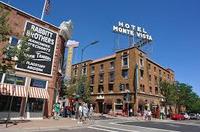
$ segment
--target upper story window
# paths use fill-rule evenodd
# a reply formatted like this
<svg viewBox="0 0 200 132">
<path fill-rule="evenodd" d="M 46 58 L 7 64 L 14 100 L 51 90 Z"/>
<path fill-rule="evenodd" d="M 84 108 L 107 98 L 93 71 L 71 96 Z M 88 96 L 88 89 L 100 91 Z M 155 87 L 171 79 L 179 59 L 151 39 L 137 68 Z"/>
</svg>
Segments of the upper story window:
<svg viewBox="0 0 200 132">
<path fill-rule="evenodd" d="M 128 67 L 128 55 L 124 56 L 122 58 L 122 66 L 124 67 Z"/>
<path fill-rule="evenodd" d="M 115 68 L 115 64 L 114 61 L 111 61 L 110 64 L 110 69 L 114 69 Z"/>
<path fill-rule="evenodd" d="M 99 85 L 98 88 L 98 93 L 103 93 L 104 91 L 104 89 L 103 85 Z"/>
<path fill-rule="evenodd" d="M 110 72 L 109 75 L 109 80 L 110 82 L 114 82 L 115 78 L 114 72 Z"/>
<path fill-rule="evenodd" d="M 92 86 L 90 86 L 90 92 L 93 93 L 94 91 L 94 87 Z"/>
<path fill-rule="evenodd" d="M 114 85 L 113 84 L 109 84 L 108 88 L 109 92 L 113 92 L 113 89 Z"/>
<path fill-rule="evenodd" d="M 141 57 L 140 59 L 140 66 L 143 67 L 144 65 L 143 59 Z"/>
<path fill-rule="evenodd" d="M 77 76 L 78 70 L 76 67 L 74 70 L 74 75 Z"/>
<path fill-rule="evenodd" d="M 154 72 L 156 72 L 156 67 L 154 65 Z"/>
<path fill-rule="evenodd" d="M 140 69 L 140 74 L 141 80 L 144 76 L 144 70 L 142 69 Z"/>
<path fill-rule="evenodd" d="M 155 94 L 156 94 L 160 93 L 158 91 L 158 87 L 155 87 Z"/>
<path fill-rule="evenodd" d="M 151 64 L 149 62 L 148 64 L 148 70 L 152 69 L 151 68 Z"/>
<path fill-rule="evenodd" d="M 141 92 L 145 92 L 145 86 L 141 84 L 140 83 L 140 88 Z"/>
<path fill-rule="evenodd" d="M 125 84 L 120 84 L 119 87 L 120 92 L 121 91 L 125 91 Z"/>
<path fill-rule="evenodd" d="M 102 63 L 100 66 L 100 71 L 103 71 L 104 67 L 104 65 Z"/>
<path fill-rule="evenodd" d="M 15 46 L 19 43 L 19 39 L 17 37 L 13 36 L 11 36 L 9 42 L 11 46 Z"/>
<path fill-rule="evenodd" d="M 23 77 L 12 75 L 6 74 L 4 81 L 4 83 L 13 84 L 19 85 L 23 85 L 24 87 L 25 83 L 25 79 L 26 81 L 25 77 Z"/>
<path fill-rule="evenodd" d="M 149 89 L 149 91 L 152 95 L 152 87 L 150 85 Z"/>
<path fill-rule="evenodd" d="M 156 85 L 158 82 L 157 76 L 154 76 L 154 79 Z"/>
<path fill-rule="evenodd" d="M 126 79 L 128 79 L 128 69 L 123 69 L 122 72 L 122 77 Z"/>
<path fill-rule="evenodd" d="M 87 69 L 85 65 L 82 69 L 82 74 L 85 75 L 87 74 Z"/>
<path fill-rule="evenodd" d="M 94 77 L 96 76 L 92 75 L 90 78 L 90 83 L 93 84 L 94 84 Z"/>
<path fill-rule="evenodd" d="M 161 78 L 162 74 L 162 73 L 160 69 L 159 70 L 159 75 Z"/>
<path fill-rule="evenodd" d="M 47 85 L 47 81 L 38 79 L 33 79 L 32 77 L 30 85 L 32 87 L 44 88 L 45 89 Z"/>
<path fill-rule="evenodd" d="M 170 77 L 168 73 L 167 75 L 167 79 L 170 80 Z"/>
<path fill-rule="evenodd" d="M 149 81 L 153 80 L 151 79 L 151 75 L 149 75 Z"/>
<path fill-rule="evenodd" d="M 93 66 L 91 66 L 91 73 L 93 74 L 95 71 L 95 67 Z"/>
<path fill-rule="evenodd" d="M 102 73 L 100 74 L 99 75 L 99 81 L 101 84 L 104 80 L 104 74 Z"/>
</svg>

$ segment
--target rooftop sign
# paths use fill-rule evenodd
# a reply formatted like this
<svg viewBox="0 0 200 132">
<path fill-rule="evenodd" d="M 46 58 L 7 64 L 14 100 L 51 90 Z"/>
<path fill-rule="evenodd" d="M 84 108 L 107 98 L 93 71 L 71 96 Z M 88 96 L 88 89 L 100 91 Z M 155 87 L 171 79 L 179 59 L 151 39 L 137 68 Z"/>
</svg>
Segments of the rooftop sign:
<svg viewBox="0 0 200 132">
<path fill-rule="evenodd" d="M 114 25 L 113 28 L 113 32 L 124 34 L 126 35 L 135 37 L 140 38 L 144 40 L 152 41 L 152 36 L 146 32 L 144 28 L 142 28 L 142 27 L 127 23 L 119 21 L 118 24 L 119 25 Z"/>
</svg>

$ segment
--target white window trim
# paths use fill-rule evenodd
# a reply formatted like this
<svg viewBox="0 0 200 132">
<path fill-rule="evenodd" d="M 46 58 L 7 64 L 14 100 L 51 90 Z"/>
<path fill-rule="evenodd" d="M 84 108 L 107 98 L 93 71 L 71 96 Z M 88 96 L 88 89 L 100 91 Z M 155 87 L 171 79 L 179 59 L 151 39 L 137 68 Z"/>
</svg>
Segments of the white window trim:
<svg viewBox="0 0 200 132">
<path fill-rule="evenodd" d="M 129 67 L 129 55 L 125 56 L 126 57 L 122 56 L 121 64 L 122 68 L 127 66 L 128 69 Z M 124 63 L 124 58 L 127 58 L 127 65 L 123 65 Z"/>
</svg>

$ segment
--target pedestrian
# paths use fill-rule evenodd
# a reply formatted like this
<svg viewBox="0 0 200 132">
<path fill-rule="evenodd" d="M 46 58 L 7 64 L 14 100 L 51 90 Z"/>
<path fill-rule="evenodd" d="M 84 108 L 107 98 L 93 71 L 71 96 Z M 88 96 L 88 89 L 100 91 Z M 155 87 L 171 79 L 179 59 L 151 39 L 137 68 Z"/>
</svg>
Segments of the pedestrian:
<svg viewBox="0 0 200 132">
<path fill-rule="evenodd" d="M 54 119 L 58 120 L 60 112 L 60 103 L 58 101 L 55 105 L 54 103 Z"/>
<path fill-rule="evenodd" d="M 79 103 L 78 114 L 79 119 L 78 123 L 82 123 L 83 111 L 83 107 L 81 103 Z"/>
<path fill-rule="evenodd" d="M 89 112 L 88 108 L 87 103 L 84 103 L 83 106 L 83 117 L 84 117 L 83 121 L 85 122 L 88 116 L 88 112 Z"/>
<path fill-rule="evenodd" d="M 152 113 L 151 110 L 148 110 L 147 112 L 147 116 L 148 120 L 151 120 Z"/>
<path fill-rule="evenodd" d="M 134 109 L 130 108 L 130 117 L 132 117 L 133 111 L 133 110 Z"/>
<path fill-rule="evenodd" d="M 94 109 L 92 104 L 90 104 L 89 113 L 89 117 L 92 117 L 93 115 L 93 113 Z"/>
</svg>

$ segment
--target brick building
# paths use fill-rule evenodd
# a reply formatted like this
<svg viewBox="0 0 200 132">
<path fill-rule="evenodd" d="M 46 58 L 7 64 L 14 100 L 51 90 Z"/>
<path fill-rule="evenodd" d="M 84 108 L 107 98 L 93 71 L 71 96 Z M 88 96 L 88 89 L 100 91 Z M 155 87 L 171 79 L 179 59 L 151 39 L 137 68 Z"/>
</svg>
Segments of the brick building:
<svg viewBox="0 0 200 132">
<path fill-rule="evenodd" d="M 41 20 L 31 15 L 20 10 L 5 3 L 2 2 L 0 3 L 9 14 L 8 18 L 9 18 L 8 24 L 9 24 L 11 30 L 11 34 L 9 42 L 0 43 L 0 49 L 6 46 L 6 44 L 14 45 L 18 44 L 20 37 L 24 35 L 29 35 L 31 36 L 28 42 L 30 48 L 30 52 L 31 60 L 27 61 L 25 65 L 18 65 L 16 70 L 15 75 L 8 75 L 10 74 L 0 73 L 0 118 L 6 118 L 7 114 L 10 98 L 12 96 L 14 96 L 11 117 L 14 118 L 18 118 L 22 117 L 29 118 L 43 118 L 43 116 L 49 117 L 52 113 L 52 108 L 58 94 L 60 87 L 61 68 L 63 61 L 65 49 L 64 45 L 65 39 L 59 35 L 61 29 L 47 22 Z M 12 78 L 15 76 L 15 82 Z M 32 30 L 31 33 L 28 31 Z"/>
<path fill-rule="evenodd" d="M 82 74 L 86 75 L 89 81 L 91 91 L 92 101 L 95 107 L 96 112 L 102 112 L 107 113 L 112 111 L 112 112 L 116 113 L 120 112 L 124 109 L 126 111 L 128 107 L 133 109 L 135 113 L 143 110 L 145 106 L 149 106 L 153 111 L 157 107 L 162 105 L 163 96 L 160 94 L 159 85 L 159 80 L 165 80 L 170 82 L 174 82 L 174 72 L 170 69 L 166 69 L 161 66 L 153 61 L 142 51 L 134 47 L 130 47 L 132 48 L 125 49 L 118 51 L 114 54 L 100 59 L 84 61 L 84 62 L 73 65 L 73 69 L 72 74 L 75 78 Z M 130 101 L 126 100 L 127 92 L 130 93 Z"/>
</svg>

